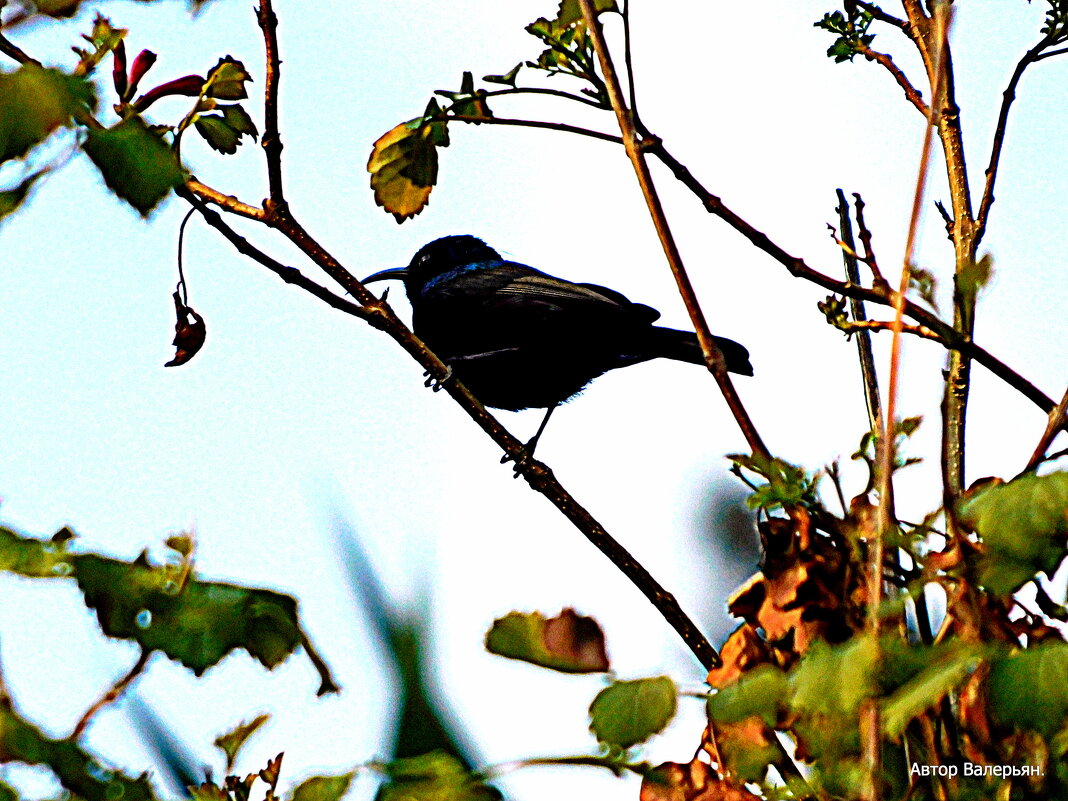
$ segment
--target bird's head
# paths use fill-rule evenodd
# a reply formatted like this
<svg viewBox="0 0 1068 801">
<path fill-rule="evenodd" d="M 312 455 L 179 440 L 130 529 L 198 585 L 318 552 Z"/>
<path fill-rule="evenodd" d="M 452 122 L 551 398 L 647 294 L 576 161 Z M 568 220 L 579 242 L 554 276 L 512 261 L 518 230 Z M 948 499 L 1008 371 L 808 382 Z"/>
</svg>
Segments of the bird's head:
<svg viewBox="0 0 1068 801">
<path fill-rule="evenodd" d="M 362 280 L 364 284 L 381 280 L 399 279 L 404 281 L 406 291 L 409 297 L 417 295 L 428 282 L 441 275 L 468 264 L 501 259 L 499 254 L 480 239 L 470 235 L 452 235 L 435 240 L 425 245 L 416 253 L 407 267 L 382 270 Z"/>
</svg>

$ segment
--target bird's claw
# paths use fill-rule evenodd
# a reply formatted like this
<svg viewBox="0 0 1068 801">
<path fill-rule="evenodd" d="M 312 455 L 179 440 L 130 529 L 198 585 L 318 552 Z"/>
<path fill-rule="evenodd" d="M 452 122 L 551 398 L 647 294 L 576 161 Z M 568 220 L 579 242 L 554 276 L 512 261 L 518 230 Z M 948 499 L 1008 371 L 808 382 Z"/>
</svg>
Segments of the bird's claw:
<svg viewBox="0 0 1068 801">
<path fill-rule="evenodd" d="M 445 384 L 453 377 L 453 368 L 447 365 L 445 375 L 439 379 L 432 376 L 429 371 L 423 372 L 426 379 L 424 383 L 425 387 L 431 388 L 433 392 L 437 392 L 441 390 Z"/>
<path fill-rule="evenodd" d="M 523 468 L 527 465 L 531 458 L 531 454 L 525 445 L 521 454 L 516 456 L 506 452 L 500 459 L 500 464 L 506 464 L 511 461 L 514 462 L 513 474 L 513 478 L 516 479 L 520 476 Z"/>
</svg>

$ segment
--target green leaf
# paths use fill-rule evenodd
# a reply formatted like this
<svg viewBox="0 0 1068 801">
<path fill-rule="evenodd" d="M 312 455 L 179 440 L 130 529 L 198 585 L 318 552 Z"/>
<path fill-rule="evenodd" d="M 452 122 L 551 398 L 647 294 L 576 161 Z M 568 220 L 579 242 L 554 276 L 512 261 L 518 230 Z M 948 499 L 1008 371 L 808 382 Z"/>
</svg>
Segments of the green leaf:
<svg viewBox="0 0 1068 801">
<path fill-rule="evenodd" d="M 1015 652 L 993 662 L 989 679 L 989 702 L 992 715 L 998 723 L 1035 731 L 1047 739 L 1068 726 L 1068 643 L 1060 640 L 1046 640 L 1027 649 Z"/>
<path fill-rule="evenodd" d="M 334 776 L 318 776 L 310 778 L 301 783 L 292 793 L 289 801 L 338 801 L 347 793 L 355 772 L 348 773 Z"/>
<path fill-rule="evenodd" d="M 489 75 L 483 76 L 483 80 L 487 82 L 507 85 L 515 88 L 518 73 L 524 65 L 521 61 L 520 63 L 507 73 L 502 75 Z"/>
<path fill-rule="evenodd" d="M 1052 576 L 1065 556 L 1068 543 L 1068 470 L 1041 476 L 1028 473 L 1008 483 L 988 485 L 962 500 L 958 512 L 962 524 L 981 535 L 985 550 L 979 564 L 979 582 L 996 595 L 1006 595 L 1013 592 L 1040 572 Z"/>
<path fill-rule="evenodd" d="M 14 187 L 7 190 L 0 190 L 0 220 L 12 214 L 19 209 L 28 196 L 34 185 L 49 172 L 51 168 L 44 168 L 27 176 Z"/>
<path fill-rule="evenodd" d="M 559 25 L 569 25 L 583 19 L 580 5 L 578 0 L 561 0 L 556 21 Z M 594 0 L 591 4 L 596 15 L 606 12 L 619 12 L 615 0 Z"/>
<path fill-rule="evenodd" d="M 781 711 L 789 705 L 790 688 L 786 673 L 771 665 L 762 665 L 744 675 L 738 682 L 721 689 L 709 698 L 707 705 L 708 716 L 713 720 L 727 724 L 739 722 L 753 716 L 758 716 L 769 726 L 774 727 Z"/>
<path fill-rule="evenodd" d="M 601 691 L 594 699 L 590 708 L 591 730 L 600 742 L 611 748 L 625 749 L 645 741 L 665 728 L 674 716 L 677 702 L 677 691 L 673 681 L 667 676 L 629 681 L 616 681 Z"/>
<path fill-rule="evenodd" d="M 45 542 L 35 539 L 22 537 L 10 529 L 0 527 L 0 570 L 34 578 L 59 578 L 69 576 L 72 571 L 72 556 L 66 552 L 64 542 Z"/>
<path fill-rule="evenodd" d="M 70 740 L 53 740 L 16 714 L 8 704 L 0 704 L 0 763 L 23 762 L 32 765 L 45 765 L 53 771 L 64 788 L 75 797 L 89 801 L 152 801 L 154 797 L 146 775 L 133 780 L 121 773 L 106 769 Z"/>
<path fill-rule="evenodd" d="M 903 734 L 908 723 L 923 712 L 933 706 L 961 683 L 977 667 L 983 650 L 975 644 L 954 643 L 947 647 L 923 649 L 929 664 L 912 679 L 898 688 L 881 702 L 880 723 L 885 734 L 895 740 Z"/>
<path fill-rule="evenodd" d="M 974 305 L 979 292 L 989 281 L 993 273 L 994 261 L 992 254 L 987 253 L 977 260 L 973 260 L 966 264 L 955 278 L 958 289 L 968 305 Z"/>
<path fill-rule="evenodd" d="M 170 191 L 183 183 L 183 172 L 172 150 L 157 136 L 148 131 L 141 117 L 132 116 L 110 129 L 98 130 L 89 129 L 83 148 L 102 174 L 108 187 L 145 217 Z"/>
<path fill-rule="evenodd" d="M 195 128 L 214 150 L 227 154 L 235 153 L 243 135 L 249 135 L 254 141 L 259 133 L 251 118 L 239 104 L 216 106 L 223 114 L 200 114 L 196 117 Z"/>
<path fill-rule="evenodd" d="M 859 752 L 859 736 L 856 724 L 858 712 L 863 701 L 876 695 L 880 651 L 870 637 L 859 635 L 843 644 L 833 647 L 816 640 L 789 675 L 791 690 L 791 709 L 799 715 L 794 730 L 804 744 L 806 751 L 818 759 L 836 761 L 844 755 Z"/>
<path fill-rule="evenodd" d="M 227 762 L 227 773 L 232 772 L 237 756 L 249 738 L 264 724 L 271 718 L 268 714 L 261 714 L 250 722 L 241 724 L 234 729 L 216 738 L 213 744 L 224 752 Z"/>
<path fill-rule="evenodd" d="M 127 29 L 114 28 L 109 19 L 98 13 L 95 18 L 91 34 L 81 37 L 92 45 L 92 51 L 86 51 L 75 47 L 81 58 L 76 69 L 76 75 L 90 75 L 104 57 L 114 50 L 127 34 Z"/>
<path fill-rule="evenodd" d="M 75 561 L 77 582 L 84 594 L 87 606 L 96 610 L 101 627 L 108 636 L 136 641 L 146 650 L 158 650 L 200 675 L 235 649 L 243 648 L 269 669 L 281 663 L 302 641 L 297 619 L 297 602 L 290 597 L 262 589 L 252 589 L 229 584 L 189 580 L 180 588 L 174 569 L 150 567 L 142 559 L 131 564 L 91 554 L 70 557 Z"/>
<path fill-rule="evenodd" d="M 220 60 L 216 66 L 209 72 L 204 85 L 203 94 L 208 97 L 225 100 L 240 100 L 248 97 L 245 82 L 253 80 L 242 63 L 228 55 Z"/>
<path fill-rule="evenodd" d="M 374 144 L 367 166 L 376 203 L 394 216 L 398 223 L 415 216 L 427 205 L 431 191 L 437 179 L 438 160 L 436 147 L 439 143 L 434 140 L 442 135 L 434 125 L 423 125 L 423 117 L 398 125 L 378 139 Z M 439 127 L 444 130 L 443 122 Z"/>
<path fill-rule="evenodd" d="M 767 479 L 767 483 L 757 487 L 746 502 L 750 509 L 762 509 L 770 511 L 785 506 L 804 505 L 810 508 L 817 507 L 819 503 L 816 493 L 817 477 L 809 477 L 803 469 L 777 458 L 767 459 L 758 455 L 732 454 L 727 457 L 733 461 L 738 469 L 745 468 Z"/>
<path fill-rule="evenodd" d="M 380 767 L 389 778 L 380 790 L 379 801 L 500 801 L 500 793 L 467 771 L 457 759 L 439 750 L 421 756 L 399 759 Z"/>
<path fill-rule="evenodd" d="M 0 162 L 21 157 L 59 127 L 71 125 L 73 116 L 80 110 L 90 110 L 95 108 L 96 101 L 92 85 L 83 78 L 68 75 L 56 70 L 28 64 L 11 73 L 0 73 Z"/>
<path fill-rule="evenodd" d="M 485 645 L 488 652 L 567 673 L 606 672 L 610 667 L 606 651 L 603 631 L 594 619 L 577 615 L 572 609 L 564 609 L 558 617 L 546 619 L 542 614 L 513 612 L 495 621 L 486 636 Z"/>
</svg>

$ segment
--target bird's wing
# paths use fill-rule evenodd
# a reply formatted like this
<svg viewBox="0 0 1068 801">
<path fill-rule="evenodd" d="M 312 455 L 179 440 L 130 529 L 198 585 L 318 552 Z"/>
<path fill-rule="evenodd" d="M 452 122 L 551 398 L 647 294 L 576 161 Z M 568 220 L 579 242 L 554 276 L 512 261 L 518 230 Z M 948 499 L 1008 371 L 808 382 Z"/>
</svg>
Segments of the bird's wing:
<svg viewBox="0 0 1068 801">
<path fill-rule="evenodd" d="M 540 307 L 544 311 L 562 310 L 583 311 L 590 314 L 605 313 L 613 314 L 622 313 L 634 320 L 651 323 L 660 317 L 659 312 L 647 306 L 633 302 L 617 291 L 594 284 L 578 284 L 551 276 L 528 266 L 513 262 L 499 262 L 490 269 L 485 265 L 475 269 L 453 271 L 447 281 L 437 283 L 435 290 L 443 295 L 478 297 L 483 303 L 490 297 L 502 306 L 520 304 L 529 308 Z"/>
</svg>

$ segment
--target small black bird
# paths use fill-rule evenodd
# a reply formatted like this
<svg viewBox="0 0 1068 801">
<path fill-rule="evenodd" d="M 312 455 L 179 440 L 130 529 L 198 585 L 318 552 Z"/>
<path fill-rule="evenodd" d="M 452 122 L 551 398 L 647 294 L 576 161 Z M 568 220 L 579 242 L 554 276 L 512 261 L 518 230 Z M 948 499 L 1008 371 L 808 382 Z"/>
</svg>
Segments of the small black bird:
<svg viewBox="0 0 1068 801">
<path fill-rule="evenodd" d="M 555 407 L 581 392 L 593 379 L 610 370 L 662 357 L 701 365 L 705 362 L 695 333 L 652 325 L 661 316 L 654 308 L 632 302 L 619 292 L 593 284 L 579 284 L 560 279 L 525 265 L 507 260 L 475 236 L 459 235 L 436 239 L 420 249 L 406 268 L 383 270 L 364 279 L 364 283 L 402 278 L 413 312 L 413 330 L 486 406 L 515 411 L 530 408 L 548 409 L 535 437 L 527 444 L 528 458 Z M 746 348 L 730 339 L 714 337 L 730 372 L 753 375 Z"/>
</svg>

